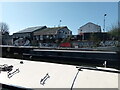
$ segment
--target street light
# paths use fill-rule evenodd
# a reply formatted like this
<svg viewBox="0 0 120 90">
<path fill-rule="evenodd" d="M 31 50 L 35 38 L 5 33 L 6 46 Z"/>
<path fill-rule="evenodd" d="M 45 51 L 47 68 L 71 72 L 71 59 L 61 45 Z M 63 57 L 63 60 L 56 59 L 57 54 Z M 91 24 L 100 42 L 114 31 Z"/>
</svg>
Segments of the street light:
<svg viewBox="0 0 120 90">
<path fill-rule="evenodd" d="M 103 33 L 104 31 L 103 36 L 103 41 L 105 41 L 105 33 L 104 35 L 105 31 L 105 18 L 107 14 L 104 14 L 104 22 Z"/>
<path fill-rule="evenodd" d="M 104 14 L 104 26 L 103 30 L 105 33 L 105 16 L 107 16 L 107 14 Z"/>
</svg>

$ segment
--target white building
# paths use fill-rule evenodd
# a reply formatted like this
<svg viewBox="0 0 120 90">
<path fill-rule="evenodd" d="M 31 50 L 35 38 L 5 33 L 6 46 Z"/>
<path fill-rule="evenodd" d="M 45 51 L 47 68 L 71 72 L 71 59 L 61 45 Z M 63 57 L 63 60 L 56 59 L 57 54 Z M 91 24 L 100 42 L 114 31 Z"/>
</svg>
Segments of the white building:
<svg viewBox="0 0 120 90">
<path fill-rule="evenodd" d="M 90 33 L 97 32 L 101 32 L 101 26 L 95 24 L 90 22 L 88 22 L 88 23 L 82 26 L 78 29 L 78 34 L 83 33 Z"/>
</svg>

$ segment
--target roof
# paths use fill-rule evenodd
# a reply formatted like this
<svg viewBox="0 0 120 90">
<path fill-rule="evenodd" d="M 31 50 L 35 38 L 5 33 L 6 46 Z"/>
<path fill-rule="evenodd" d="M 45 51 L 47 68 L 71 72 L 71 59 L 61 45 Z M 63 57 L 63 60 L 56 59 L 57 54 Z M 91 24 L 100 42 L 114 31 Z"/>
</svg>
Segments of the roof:
<svg viewBox="0 0 120 90">
<path fill-rule="evenodd" d="M 91 22 L 89 22 L 84 25 L 79 28 L 81 28 L 89 24 L 92 24 L 96 26 L 100 27 L 100 26 Z"/>
<path fill-rule="evenodd" d="M 40 30 L 46 28 L 46 26 L 38 26 L 34 27 L 30 27 L 22 30 L 18 32 L 15 33 L 28 33 L 33 32 L 37 30 Z"/>
<path fill-rule="evenodd" d="M 63 26 L 65 27 L 59 27 L 47 28 L 43 29 L 39 31 L 34 32 L 34 35 L 53 35 L 57 34 L 57 31 L 64 28 L 67 28 L 67 26 Z"/>
</svg>

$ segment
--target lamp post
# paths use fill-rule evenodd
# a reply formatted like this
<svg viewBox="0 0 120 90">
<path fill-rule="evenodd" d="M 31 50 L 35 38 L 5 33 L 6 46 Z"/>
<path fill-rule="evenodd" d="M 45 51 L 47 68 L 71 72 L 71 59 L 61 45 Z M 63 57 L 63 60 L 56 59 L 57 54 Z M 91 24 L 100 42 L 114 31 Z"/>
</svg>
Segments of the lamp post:
<svg viewBox="0 0 120 90">
<path fill-rule="evenodd" d="M 105 34 L 104 36 L 105 30 L 105 18 L 107 14 L 104 14 L 104 22 L 103 33 L 104 31 L 103 36 L 103 41 L 105 41 Z"/>
<path fill-rule="evenodd" d="M 107 15 L 108 14 L 104 14 L 104 25 L 103 32 L 105 32 L 105 18 Z"/>
</svg>

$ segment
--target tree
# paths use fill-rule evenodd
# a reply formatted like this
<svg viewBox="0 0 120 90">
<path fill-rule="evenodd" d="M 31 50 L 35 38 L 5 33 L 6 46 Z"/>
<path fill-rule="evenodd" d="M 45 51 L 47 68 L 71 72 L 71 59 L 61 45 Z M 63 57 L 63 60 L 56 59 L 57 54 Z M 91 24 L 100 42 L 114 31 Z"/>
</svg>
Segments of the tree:
<svg viewBox="0 0 120 90">
<path fill-rule="evenodd" d="M 3 22 L 0 22 L 0 45 L 3 44 L 1 45 L 6 45 L 7 44 L 9 39 L 10 39 L 9 36 L 9 29 L 7 24 Z"/>
<path fill-rule="evenodd" d="M 90 36 L 89 40 L 93 42 L 95 47 L 99 46 L 100 41 L 101 41 L 99 37 L 94 33 L 93 32 Z"/>
<path fill-rule="evenodd" d="M 3 36 L 6 32 L 7 33 L 9 34 L 9 28 L 7 24 L 3 22 L 0 22 L 0 31 Z"/>
<path fill-rule="evenodd" d="M 112 28 L 108 33 L 117 40 L 120 41 L 120 27 L 117 27 L 116 26 L 112 27 Z"/>
</svg>

